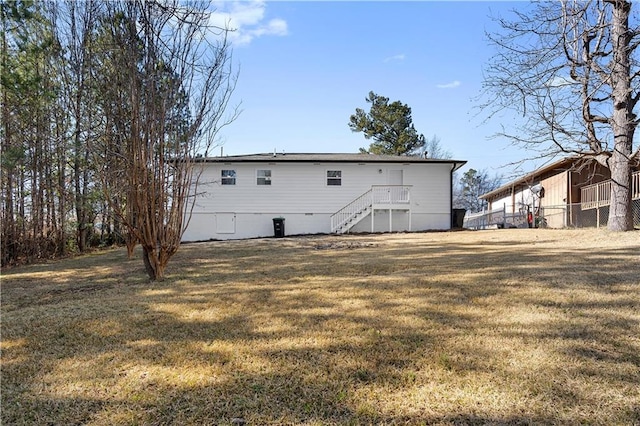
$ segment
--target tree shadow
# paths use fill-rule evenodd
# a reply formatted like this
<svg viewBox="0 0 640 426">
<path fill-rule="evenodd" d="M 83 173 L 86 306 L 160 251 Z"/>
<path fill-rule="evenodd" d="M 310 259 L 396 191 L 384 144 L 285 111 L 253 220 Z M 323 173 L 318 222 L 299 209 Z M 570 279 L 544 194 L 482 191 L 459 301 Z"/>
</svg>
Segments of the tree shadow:
<svg viewBox="0 0 640 426">
<path fill-rule="evenodd" d="M 248 244 L 197 246 L 179 253 L 178 264 L 165 283 L 127 283 L 127 266 L 105 273 L 98 268 L 73 282 L 27 283 L 21 278 L 3 280 L 3 317 L 2 406 L 22 408 L 2 411 L 3 424 L 229 424 L 236 417 L 251 424 L 545 424 L 589 420 L 589 407 L 603 406 L 596 388 L 580 389 L 580 384 L 590 381 L 630 391 L 640 381 L 640 351 L 633 337 L 638 325 L 637 247 L 604 249 L 586 254 L 577 249 L 556 251 L 557 259 L 550 263 L 548 253 L 517 242 L 474 244 L 456 242 L 418 241 L 412 246 L 387 248 L 376 238 L 378 245 L 338 251 L 316 250 L 308 243 L 257 241 Z M 605 408 L 615 395 L 605 395 L 603 412 L 597 413 L 594 422 L 632 423 L 640 420 L 637 396 L 630 395 L 616 407 Z M 544 353 L 544 358 L 532 365 L 523 363 L 528 351 Z M 598 273 L 589 273 L 584 266 L 598 262 Z M 514 394 L 500 406 L 492 400 Z M 109 257 L 109 262 L 121 262 L 121 257 Z"/>
</svg>

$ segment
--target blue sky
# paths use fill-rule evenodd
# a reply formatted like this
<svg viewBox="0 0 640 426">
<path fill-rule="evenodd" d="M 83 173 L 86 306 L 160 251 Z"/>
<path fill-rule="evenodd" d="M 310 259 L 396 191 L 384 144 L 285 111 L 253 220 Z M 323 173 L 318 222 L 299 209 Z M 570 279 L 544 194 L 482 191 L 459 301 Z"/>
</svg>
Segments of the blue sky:
<svg viewBox="0 0 640 426">
<path fill-rule="evenodd" d="M 436 2 L 432 1 L 394 2 L 302 2 L 284 1 L 217 2 L 217 19 L 225 19 L 236 31 L 232 34 L 233 59 L 240 72 L 232 102 L 241 103 L 242 114 L 220 133 L 225 155 L 233 155 L 276 151 L 283 152 L 355 152 L 371 143 L 360 133 L 352 133 L 348 126 L 349 118 L 356 108 L 369 109 L 365 99 L 370 91 L 411 106 L 415 128 L 428 138 L 437 135 L 443 148 L 451 152 L 454 158 L 468 161 L 467 168 L 483 169 L 510 177 L 514 167 L 500 167 L 527 157 L 527 152 L 512 146 L 504 139 L 488 139 L 502 124 L 499 119 L 483 124 L 483 115 L 477 116 L 475 99 L 480 94 L 484 68 L 493 52 L 485 37 L 485 31 L 495 31 L 496 25 L 489 16 L 504 15 L 519 3 L 497 2 Z"/>
</svg>

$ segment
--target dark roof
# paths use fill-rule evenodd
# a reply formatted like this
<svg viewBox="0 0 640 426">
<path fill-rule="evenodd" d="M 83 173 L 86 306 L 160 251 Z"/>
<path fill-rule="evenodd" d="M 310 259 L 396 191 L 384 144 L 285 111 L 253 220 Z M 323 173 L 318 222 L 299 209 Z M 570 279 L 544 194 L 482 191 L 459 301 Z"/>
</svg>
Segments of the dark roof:
<svg viewBox="0 0 640 426">
<path fill-rule="evenodd" d="M 321 163 L 325 162 L 340 163 L 401 163 L 405 164 L 410 163 L 431 164 L 429 163 L 452 164 L 455 171 L 466 163 L 466 161 L 447 159 L 437 159 L 412 156 L 377 155 L 356 153 L 355 154 L 347 153 L 264 153 L 262 154 L 239 155 L 216 157 L 202 157 L 200 161 L 212 163 L 247 162 L 306 162 Z"/>
</svg>

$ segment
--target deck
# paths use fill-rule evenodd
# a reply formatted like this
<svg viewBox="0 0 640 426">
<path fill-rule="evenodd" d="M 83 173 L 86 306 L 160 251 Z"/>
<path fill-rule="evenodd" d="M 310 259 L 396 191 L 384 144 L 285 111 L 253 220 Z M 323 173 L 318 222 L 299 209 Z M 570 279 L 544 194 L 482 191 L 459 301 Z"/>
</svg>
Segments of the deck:
<svg viewBox="0 0 640 426">
<path fill-rule="evenodd" d="M 609 205 L 611 196 L 611 180 L 605 181 L 583 187 L 581 191 L 581 206 L 582 210 L 594 209 Z M 640 171 L 632 173 L 632 200 L 636 200 L 640 199 Z"/>
<path fill-rule="evenodd" d="M 331 232 L 338 233 L 343 233 L 347 232 L 363 219 L 371 214 L 371 227 L 373 233 L 374 225 L 374 221 L 372 212 L 376 210 L 408 210 L 410 213 L 410 197 L 411 185 L 373 185 L 370 190 L 360 196 L 331 216 Z M 392 230 L 391 215 L 390 217 L 389 229 Z M 409 229 L 411 226 L 411 216 L 409 213 Z"/>
</svg>

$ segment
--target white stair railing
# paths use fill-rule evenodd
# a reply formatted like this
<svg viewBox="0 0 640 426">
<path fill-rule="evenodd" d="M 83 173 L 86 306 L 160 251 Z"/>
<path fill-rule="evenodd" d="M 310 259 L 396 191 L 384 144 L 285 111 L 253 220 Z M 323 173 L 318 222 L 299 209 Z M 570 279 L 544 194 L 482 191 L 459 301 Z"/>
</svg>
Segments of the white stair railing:
<svg viewBox="0 0 640 426">
<path fill-rule="evenodd" d="M 373 204 L 410 204 L 410 190 L 411 186 L 407 185 L 372 185 L 373 197 Z"/>
<path fill-rule="evenodd" d="M 344 232 L 358 215 L 362 215 L 363 213 L 368 212 L 372 205 L 372 191 L 369 190 L 331 216 L 331 232 Z"/>
<path fill-rule="evenodd" d="M 331 216 L 331 233 L 342 233 L 347 231 L 369 214 L 372 209 L 377 209 L 382 207 L 391 209 L 401 207 L 397 205 L 403 205 L 401 209 L 407 209 L 410 204 L 410 193 L 411 185 L 373 185 L 371 189 L 363 194 Z"/>
</svg>

